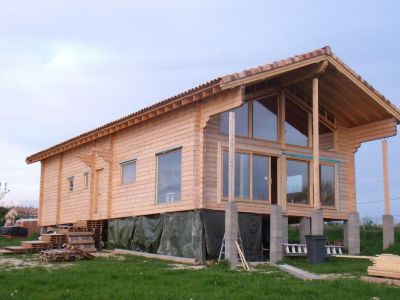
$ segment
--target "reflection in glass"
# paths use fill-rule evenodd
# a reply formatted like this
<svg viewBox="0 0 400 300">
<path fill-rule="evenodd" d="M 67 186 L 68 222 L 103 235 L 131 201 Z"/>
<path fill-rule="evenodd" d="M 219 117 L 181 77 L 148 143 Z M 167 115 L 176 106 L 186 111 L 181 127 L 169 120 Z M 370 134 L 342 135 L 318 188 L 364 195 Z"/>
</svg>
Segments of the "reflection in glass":
<svg viewBox="0 0 400 300">
<path fill-rule="evenodd" d="M 235 111 L 235 134 L 238 136 L 248 136 L 248 103 L 245 104 L 233 110 L 234 113 Z M 229 113 L 228 111 L 220 114 L 220 131 L 227 134 L 229 133 Z"/>
<path fill-rule="evenodd" d="M 157 156 L 158 161 L 157 194 L 157 203 L 163 203 L 177 201 L 181 200 L 181 150 L 178 150 L 171 152 Z"/>
<path fill-rule="evenodd" d="M 122 184 L 128 184 L 134 182 L 136 178 L 136 163 L 135 161 L 131 161 L 129 162 L 125 162 L 121 164 L 122 170 Z"/>
<path fill-rule="evenodd" d="M 235 198 L 246 199 L 250 199 L 250 157 L 248 154 L 240 153 L 235 153 Z M 229 186 L 228 188 L 229 162 L 229 154 L 226 150 L 223 153 L 223 196 L 227 198 L 228 196 L 228 192 Z"/>
<path fill-rule="evenodd" d="M 269 158 L 265 156 L 253 155 L 253 200 L 269 200 Z"/>
<path fill-rule="evenodd" d="M 301 108 L 291 100 L 287 96 L 285 107 L 285 139 L 287 144 L 299 145 L 304 146 L 308 146 L 308 125 L 309 121 L 307 112 Z"/>
<path fill-rule="evenodd" d="M 331 165 L 320 165 L 320 197 L 321 205 L 324 206 L 335 206 L 335 167 Z"/>
<path fill-rule="evenodd" d="M 288 203 L 307 204 L 309 203 L 309 163 L 301 161 L 293 160 L 287 160 L 286 166 L 287 170 L 287 179 L 286 183 L 287 201 Z"/>
<path fill-rule="evenodd" d="M 278 120 L 277 116 L 278 112 L 278 103 L 277 96 L 275 95 L 264 99 L 260 100 L 253 101 L 253 138 L 255 138 L 273 141 L 277 141 L 277 132 Z"/>
</svg>

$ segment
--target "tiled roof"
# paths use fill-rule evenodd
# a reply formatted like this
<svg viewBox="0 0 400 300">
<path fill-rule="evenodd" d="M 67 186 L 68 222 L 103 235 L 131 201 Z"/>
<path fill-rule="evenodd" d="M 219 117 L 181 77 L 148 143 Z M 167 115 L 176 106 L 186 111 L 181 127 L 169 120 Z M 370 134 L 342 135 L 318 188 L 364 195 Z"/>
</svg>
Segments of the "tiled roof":
<svg viewBox="0 0 400 300">
<path fill-rule="evenodd" d="M 361 83 L 393 109 L 400 117 L 400 112 L 395 105 L 394 105 L 349 67 L 346 64 L 333 54 L 330 47 L 328 46 L 306 53 L 271 63 L 248 69 L 228 75 L 217 78 L 169 98 L 142 109 L 138 111 L 89 131 L 34 154 L 25 159 L 29 163 L 36 161 L 38 157 L 48 152 L 97 132 L 115 125 L 155 109 L 162 106 L 183 98 L 187 96 L 214 86 L 220 87 L 227 84 L 231 84 L 242 79 L 249 78 L 258 74 L 265 73 L 302 62 L 322 56 L 331 57 L 339 64 L 360 81 Z M 399 121 L 400 118 L 396 117 Z"/>
</svg>

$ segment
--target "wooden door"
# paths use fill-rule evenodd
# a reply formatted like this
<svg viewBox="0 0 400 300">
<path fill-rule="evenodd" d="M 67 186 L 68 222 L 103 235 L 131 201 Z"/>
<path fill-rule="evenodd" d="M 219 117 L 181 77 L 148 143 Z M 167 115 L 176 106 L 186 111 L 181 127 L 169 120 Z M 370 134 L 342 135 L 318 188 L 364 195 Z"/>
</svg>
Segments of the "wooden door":
<svg viewBox="0 0 400 300">
<path fill-rule="evenodd" d="M 97 217 L 101 216 L 101 209 L 103 201 L 104 196 L 103 193 L 103 169 L 98 169 L 100 170 L 96 170 L 96 175 L 95 192 L 95 196 L 93 210 L 94 216 Z"/>
</svg>

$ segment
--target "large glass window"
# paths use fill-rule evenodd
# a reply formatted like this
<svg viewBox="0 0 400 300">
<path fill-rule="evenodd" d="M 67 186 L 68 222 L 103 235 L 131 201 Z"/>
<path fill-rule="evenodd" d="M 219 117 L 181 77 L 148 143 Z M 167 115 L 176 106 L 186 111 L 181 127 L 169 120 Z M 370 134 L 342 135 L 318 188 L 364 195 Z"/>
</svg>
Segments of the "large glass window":
<svg viewBox="0 0 400 300">
<path fill-rule="evenodd" d="M 248 103 L 245 104 L 233 110 L 234 113 L 235 111 L 235 134 L 238 136 L 248 136 Z M 227 134 L 229 133 L 229 113 L 228 111 L 220 114 L 220 131 Z"/>
<path fill-rule="evenodd" d="M 290 160 L 288 159 L 286 163 L 287 178 L 286 183 L 287 203 L 305 204 L 309 204 L 309 163 L 304 161 L 294 160 Z"/>
<path fill-rule="evenodd" d="M 244 199 L 250 199 L 250 155 L 243 153 L 235 153 L 235 198 Z M 229 153 L 226 151 L 224 151 L 223 158 L 223 196 L 228 198 L 228 189 L 229 189 L 228 185 L 229 163 Z"/>
<path fill-rule="evenodd" d="M 308 146 L 308 130 L 309 124 L 308 113 L 295 103 L 287 97 L 285 105 L 285 139 L 287 144 L 299 145 L 304 146 Z"/>
<path fill-rule="evenodd" d="M 253 155 L 253 194 L 253 200 L 269 200 L 270 175 L 269 157 L 258 155 Z"/>
<path fill-rule="evenodd" d="M 181 200 L 181 150 L 174 150 L 176 151 L 169 152 L 165 154 L 161 154 L 157 156 L 157 203 L 164 203 L 177 201 Z"/>
<path fill-rule="evenodd" d="M 320 197 L 321 205 L 324 206 L 335 206 L 335 167 L 332 165 L 327 165 L 321 164 L 320 167 Z"/>
<path fill-rule="evenodd" d="M 253 138 L 255 138 L 273 141 L 277 141 L 278 127 L 278 99 L 276 95 L 259 100 L 253 101 Z"/>
<path fill-rule="evenodd" d="M 130 161 L 122 162 L 121 165 L 121 183 L 124 184 L 129 184 L 135 182 L 136 178 L 136 160 L 132 160 Z"/>
</svg>

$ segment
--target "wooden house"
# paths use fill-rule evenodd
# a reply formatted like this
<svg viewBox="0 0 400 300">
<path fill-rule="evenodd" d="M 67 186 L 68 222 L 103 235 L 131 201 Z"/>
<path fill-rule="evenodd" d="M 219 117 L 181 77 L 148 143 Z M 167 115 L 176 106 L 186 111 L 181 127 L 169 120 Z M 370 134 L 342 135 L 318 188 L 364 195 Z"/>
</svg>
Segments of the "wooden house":
<svg viewBox="0 0 400 300">
<path fill-rule="evenodd" d="M 331 52 L 329 46 L 311 52 L 218 78 L 27 157 L 27 164 L 41 161 L 39 223 L 42 227 L 71 223 L 81 220 L 107 220 L 114 231 L 114 238 L 120 235 L 118 223 L 133 217 L 149 220 L 158 216 L 170 216 L 163 221 L 164 227 L 156 238 L 162 241 L 170 225 L 179 237 L 179 223 L 191 224 L 217 221 L 227 202 L 228 112 L 234 110 L 236 114 L 235 194 L 240 214 L 251 217 L 259 241 L 254 247 L 268 248 L 279 254 L 281 243 L 287 240 L 287 223 L 300 223 L 302 235 L 320 232 L 323 220 L 342 220 L 346 222 L 345 241 L 350 253 L 359 252 L 358 225 L 355 185 L 355 154 L 362 143 L 396 135 L 397 125 L 400 120 L 400 111 Z M 211 252 L 212 226 L 198 225 L 200 243 L 190 246 L 206 248 L 207 255 Z M 152 247 L 152 252 L 192 256 L 183 252 L 158 249 Z M 197 215 L 189 221 L 181 219 L 184 213 L 203 212 L 197 220 Z M 273 217 L 283 229 L 281 234 L 273 231 L 271 224 Z M 193 230 L 185 235 L 188 245 L 195 234 Z M 242 227 L 241 232 L 245 235 L 252 230 Z M 137 235 L 131 231 L 129 238 L 134 240 Z M 169 217 L 181 213 L 176 219 Z M 138 226 L 136 221 L 129 226 Z"/>
</svg>

